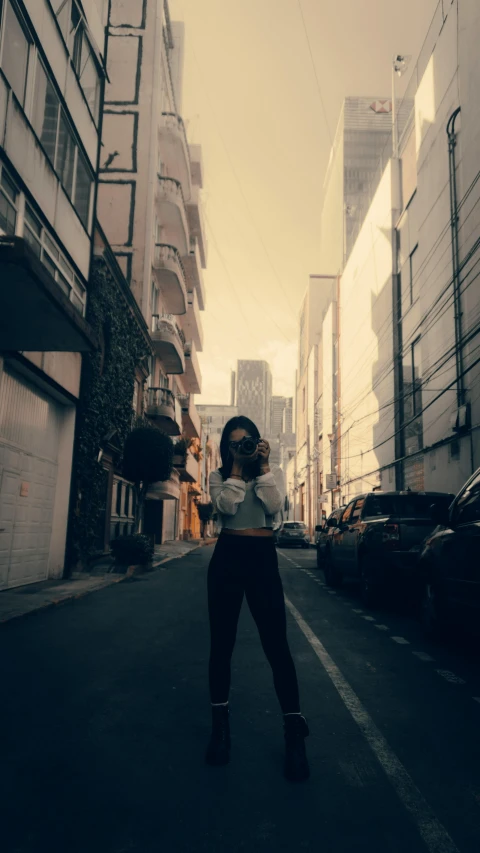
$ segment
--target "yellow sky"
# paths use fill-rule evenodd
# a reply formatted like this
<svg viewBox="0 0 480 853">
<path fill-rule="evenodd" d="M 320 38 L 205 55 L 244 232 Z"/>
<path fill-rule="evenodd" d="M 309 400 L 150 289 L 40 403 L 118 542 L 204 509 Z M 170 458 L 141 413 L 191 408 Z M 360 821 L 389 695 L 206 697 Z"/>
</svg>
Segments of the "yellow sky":
<svg viewBox="0 0 480 853">
<path fill-rule="evenodd" d="M 345 95 L 389 95 L 391 59 L 393 53 L 418 54 L 438 0 L 300 0 L 327 118 L 326 123 L 301 16 L 299 0 L 169 0 L 172 20 L 184 20 L 186 35 L 183 113 L 191 142 L 202 143 L 204 163 L 204 205 L 209 254 L 206 275 L 207 309 L 203 314 L 205 349 L 199 357 L 203 376 L 203 392 L 197 403 L 228 403 L 230 398 L 230 373 L 238 358 L 265 358 L 272 366 L 275 394 L 292 395 L 296 362 L 297 313 L 310 273 L 322 273 L 318 261 L 319 228 L 323 184 L 330 146 Z"/>
</svg>

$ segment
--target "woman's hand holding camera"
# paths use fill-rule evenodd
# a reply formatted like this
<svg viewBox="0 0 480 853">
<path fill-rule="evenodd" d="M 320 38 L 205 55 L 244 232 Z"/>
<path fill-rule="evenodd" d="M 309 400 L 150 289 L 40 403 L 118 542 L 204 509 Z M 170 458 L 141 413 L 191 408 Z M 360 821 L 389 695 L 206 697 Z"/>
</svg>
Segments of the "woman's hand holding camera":
<svg viewBox="0 0 480 853">
<path fill-rule="evenodd" d="M 269 467 L 270 445 L 266 440 L 262 439 L 259 443 L 257 448 L 258 452 L 258 457 L 260 461 L 260 465 L 262 474 L 268 473 L 270 469 Z"/>
</svg>

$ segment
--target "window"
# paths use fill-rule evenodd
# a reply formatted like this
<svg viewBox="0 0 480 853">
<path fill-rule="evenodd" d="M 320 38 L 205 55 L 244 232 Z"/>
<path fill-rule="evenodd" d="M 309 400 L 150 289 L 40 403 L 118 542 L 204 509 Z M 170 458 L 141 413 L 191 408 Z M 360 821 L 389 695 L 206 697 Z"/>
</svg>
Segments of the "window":
<svg viewBox="0 0 480 853">
<path fill-rule="evenodd" d="M 116 515 L 119 516 L 121 515 L 122 501 L 122 489 L 123 483 L 121 482 L 117 482 L 116 503 Z"/>
<path fill-rule="evenodd" d="M 54 8 L 57 19 L 71 57 L 72 63 L 76 73 L 94 121 L 97 122 L 99 113 L 99 98 L 100 88 L 98 67 L 87 36 L 83 18 L 76 0 L 56 0 Z"/>
<path fill-rule="evenodd" d="M 25 102 L 29 55 L 31 42 L 28 38 L 12 4 L 11 0 L 7 0 L 5 11 L 2 54 L 1 59 L 1 66 L 16 96 L 23 107 Z"/>
<path fill-rule="evenodd" d="M 354 504 L 354 502 L 351 502 L 347 507 L 343 513 L 342 517 L 341 518 L 341 523 L 344 524 L 348 523 L 350 519 L 352 512 Z"/>
<path fill-rule="evenodd" d="M 419 267 L 418 256 L 419 258 L 418 249 L 418 243 L 413 250 L 409 257 L 409 285 L 410 305 L 412 305 L 418 296 L 418 277 Z"/>
<path fill-rule="evenodd" d="M 88 229 L 91 194 L 93 180 L 90 170 L 80 150 L 54 87 L 40 61 L 38 61 L 35 76 L 34 99 L 35 104 L 32 119 L 32 124 L 49 159 L 86 230 Z"/>
<path fill-rule="evenodd" d="M 0 229 L 7 234 L 14 235 L 16 226 L 18 190 L 14 183 L 3 166 L 0 166 L 1 170 L 0 177 Z"/>
<path fill-rule="evenodd" d="M 39 218 L 27 201 L 25 205 L 24 232 L 24 238 L 29 245 L 59 285 L 78 311 L 83 315 L 85 314 L 86 296 L 86 288 L 47 231 L 43 226 Z"/>
<path fill-rule="evenodd" d="M 353 511 L 352 516 L 352 522 L 356 521 L 360 518 L 363 507 L 365 502 L 365 498 L 361 498 L 356 501 Z"/>
<path fill-rule="evenodd" d="M 471 483 L 458 500 L 455 509 L 455 523 L 460 524 L 472 523 L 480 521 L 480 475 L 478 475 Z"/>
<path fill-rule="evenodd" d="M 364 517 L 385 517 L 396 516 L 402 518 L 414 518 L 431 519 L 431 504 L 448 507 L 452 500 L 452 495 L 419 494 L 414 492 L 406 494 L 389 495 L 381 494 L 369 495 L 366 502 Z"/>
</svg>

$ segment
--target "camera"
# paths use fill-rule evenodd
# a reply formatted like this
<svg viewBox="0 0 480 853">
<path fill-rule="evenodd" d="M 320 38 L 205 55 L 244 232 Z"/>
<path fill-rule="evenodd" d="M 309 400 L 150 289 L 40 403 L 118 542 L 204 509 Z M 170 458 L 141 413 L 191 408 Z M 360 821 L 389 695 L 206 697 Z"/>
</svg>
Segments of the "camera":
<svg viewBox="0 0 480 853">
<path fill-rule="evenodd" d="M 253 455 L 261 439 L 254 438 L 246 436 L 240 440 L 236 442 L 231 442 L 230 446 L 232 450 L 240 452 L 242 455 L 249 456 Z"/>
</svg>

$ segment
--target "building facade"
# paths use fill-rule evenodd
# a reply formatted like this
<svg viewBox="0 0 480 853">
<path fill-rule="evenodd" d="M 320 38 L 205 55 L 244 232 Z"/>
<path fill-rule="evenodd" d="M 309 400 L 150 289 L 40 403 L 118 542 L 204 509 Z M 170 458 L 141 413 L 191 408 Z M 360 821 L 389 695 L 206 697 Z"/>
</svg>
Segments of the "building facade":
<svg viewBox="0 0 480 853">
<path fill-rule="evenodd" d="M 98 206 L 98 215 L 110 243 L 149 328 L 154 353 L 149 366 L 145 404 L 145 415 L 168 434 L 185 438 L 182 453 L 183 463 L 176 468 L 169 482 L 154 484 L 148 495 L 144 529 L 157 543 L 192 530 L 196 499 L 200 493 L 200 423 L 193 396 L 201 391 L 201 374 L 197 353 L 203 349 L 203 335 L 200 312 L 206 307 L 202 272 L 206 265 L 207 250 L 202 210 L 203 169 L 201 147 L 189 144 L 181 114 L 184 43 L 184 24 L 171 22 L 167 0 L 125 3 L 120 0 L 111 0 L 109 18 L 108 78 L 105 92 Z"/>
<path fill-rule="evenodd" d="M 449 0 L 438 7 L 412 77 L 403 111 L 404 123 L 399 139 L 399 157 L 388 164 L 344 272 L 341 285 L 342 445 L 343 474 L 342 491 L 345 499 L 373 487 L 455 492 L 480 464 L 480 381 L 478 351 L 480 292 L 476 271 L 480 241 L 479 191 L 478 187 L 480 124 L 477 93 L 480 82 L 480 66 L 476 44 L 480 35 L 480 20 L 476 4 L 470 0 Z"/>
<path fill-rule="evenodd" d="M 351 97 L 345 99 L 339 120 L 324 185 L 324 200 L 321 218 L 320 247 L 320 269 L 326 273 L 340 274 L 350 254 L 376 188 L 391 154 L 392 103 L 390 98 L 371 96 Z"/>
<path fill-rule="evenodd" d="M 0 305 L 0 588 L 21 585 L 63 575 L 76 415 L 79 398 L 82 354 L 97 349 L 100 341 L 85 318 L 93 242 L 97 168 L 100 146 L 101 109 L 105 75 L 105 29 L 108 4 L 102 0 L 81 4 L 74 0 L 53 4 L 45 0 L 4 0 L 0 7 Z"/>
</svg>

